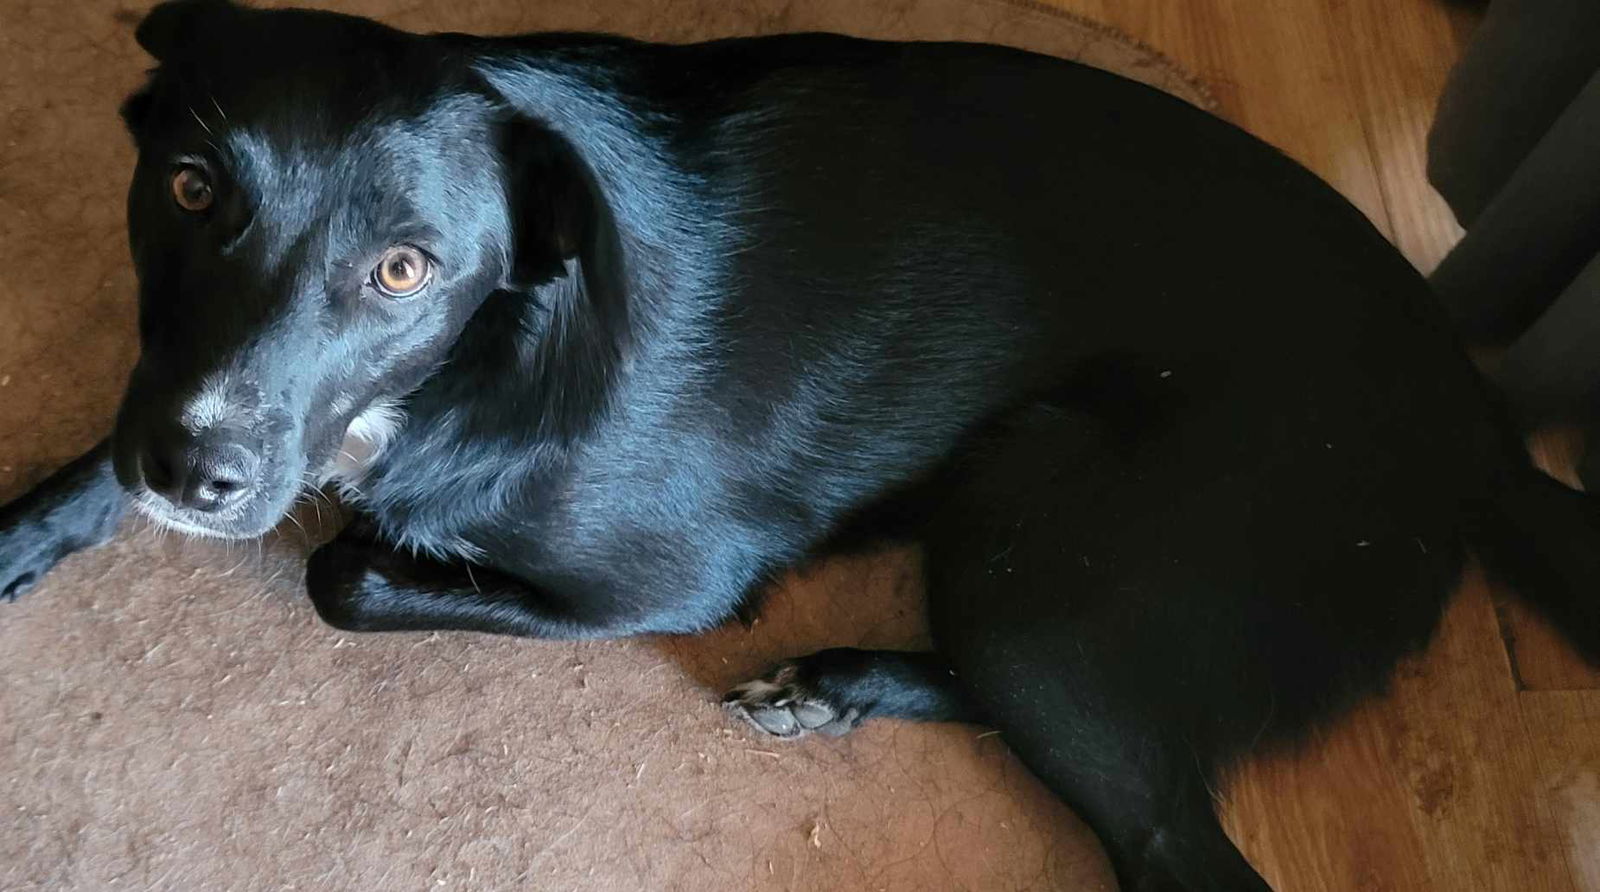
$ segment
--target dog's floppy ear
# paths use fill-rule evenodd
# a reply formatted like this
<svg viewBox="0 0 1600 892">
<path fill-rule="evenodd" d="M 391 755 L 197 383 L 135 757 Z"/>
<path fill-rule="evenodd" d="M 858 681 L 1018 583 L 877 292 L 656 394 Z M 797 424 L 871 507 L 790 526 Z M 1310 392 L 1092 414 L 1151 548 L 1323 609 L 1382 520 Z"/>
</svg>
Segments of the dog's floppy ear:
<svg viewBox="0 0 1600 892">
<path fill-rule="evenodd" d="M 165 62 L 179 56 L 199 39 L 208 26 L 217 24 L 222 16 L 234 14 L 238 10 L 230 0 L 166 0 L 150 10 L 135 30 L 135 39 L 144 50 L 159 61 Z"/>
<path fill-rule="evenodd" d="M 609 221 L 608 208 L 587 166 L 568 142 L 540 124 L 513 116 L 500 126 L 500 149 L 506 176 L 507 199 L 514 233 L 507 286 L 514 290 L 530 290 L 564 273 L 567 261 L 576 258 L 582 263 L 581 252 L 594 237 L 604 235 L 602 229 Z"/>
<path fill-rule="evenodd" d="M 135 38 L 139 45 L 165 67 L 181 67 L 181 62 L 224 23 L 224 17 L 234 15 L 239 9 L 229 0 L 168 0 L 151 9 L 135 29 Z M 121 116 L 131 132 L 139 136 L 154 104 L 155 84 L 153 80 L 127 98 L 121 108 Z"/>
<path fill-rule="evenodd" d="M 604 410 L 630 337 L 630 310 L 620 238 L 612 210 L 590 167 L 570 143 L 547 128 L 518 116 L 501 125 L 501 147 L 512 230 L 505 289 L 531 295 L 543 317 L 534 371 L 540 390 L 541 426 L 551 434 L 567 441 L 581 434 Z"/>
</svg>

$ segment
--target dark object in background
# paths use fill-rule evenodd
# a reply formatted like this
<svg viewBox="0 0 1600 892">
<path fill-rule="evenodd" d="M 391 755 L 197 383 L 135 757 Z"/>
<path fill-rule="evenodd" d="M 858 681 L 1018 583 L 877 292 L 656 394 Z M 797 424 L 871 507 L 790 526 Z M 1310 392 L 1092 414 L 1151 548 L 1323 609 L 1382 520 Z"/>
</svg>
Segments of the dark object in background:
<svg viewBox="0 0 1600 892">
<path fill-rule="evenodd" d="M 1593 0 L 1495 0 L 1446 86 L 1429 142 L 1429 176 L 1468 233 L 1432 276 L 1432 282 L 1469 340 L 1508 348 L 1497 378 L 1525 425 L 1553 422 L 1600 423 L 1600 3 Z M 1600 464 L 1590 457 L 1582 470 L 1588 485 L 1600 484 Z"/>
</svg>

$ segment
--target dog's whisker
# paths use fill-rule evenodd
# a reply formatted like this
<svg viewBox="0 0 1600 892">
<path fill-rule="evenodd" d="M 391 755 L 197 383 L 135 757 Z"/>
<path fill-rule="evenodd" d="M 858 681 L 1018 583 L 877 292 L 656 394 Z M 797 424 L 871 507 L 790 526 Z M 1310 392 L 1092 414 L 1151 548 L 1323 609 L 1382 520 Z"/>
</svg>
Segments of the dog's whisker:
<svg viewBox="0 0 1600 892">
<path fill-rule="evenodd" d="M 207 134 L 214 135 L 214 134 L 210 127 L 196 111 L 190 106 L 188 109 L 191 115 L 198 124 L 205 130 Z"/>
<path fill-rule="evenodd" d="M 310 539 L 309 533 L 299 519 L 291 513 L 285 516 L 298 530 L 304 542 L 309 543 Z"/>
<path fill-rule="evenodd" d="M 249 557 L 248 553 L 241 554 L 237 562 L 225 572 L 219 575 L 224 578 L 230 577 L 247 563 Z"/>
</svg>

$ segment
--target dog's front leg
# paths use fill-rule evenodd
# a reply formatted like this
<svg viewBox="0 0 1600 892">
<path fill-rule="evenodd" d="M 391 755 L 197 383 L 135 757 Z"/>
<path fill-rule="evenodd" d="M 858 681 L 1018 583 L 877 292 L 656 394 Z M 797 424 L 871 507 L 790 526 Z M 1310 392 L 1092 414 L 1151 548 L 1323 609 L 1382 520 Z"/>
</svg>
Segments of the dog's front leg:
<svg viewBox="0 0 1600 892">
<path fill-rule="evenodd" d="M 320 616 L 333 627 L 355 631 L 465 630 L 548 638 L 604 637 L 627 632 L 591 611 L 583 611 L 506 574 L 475 564 L 442 562 L 402 551 L 372 535 L 372 525 L 359 518 L 350 528 L 312 554 L 307 565 L 306 588 Z"/>
<path fill-rule="evenodd" d="M 104 441 L 62 468 L 21 497 L 0 508 L 0 600 L 13 600 L 38 583 L 62 558 L 74 552 L 101 543 L 110 538 L 127 506 L 126 498 L 112 471 L 109 441 Z"/>
</svg>

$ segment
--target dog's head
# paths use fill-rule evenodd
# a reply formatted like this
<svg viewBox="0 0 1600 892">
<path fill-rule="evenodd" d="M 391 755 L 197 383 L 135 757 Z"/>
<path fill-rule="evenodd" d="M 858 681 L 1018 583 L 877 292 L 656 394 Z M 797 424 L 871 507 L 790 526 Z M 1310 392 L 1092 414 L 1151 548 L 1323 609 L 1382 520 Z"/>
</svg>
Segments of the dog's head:
<svg viewBox="0 0 1600 892">
<path fill-rule="evenodd" d="M 137 41 L 160 62 L 146 87 L 128 100 L 123 113 L 139 151 L 128 200 L 130 243 L 140 282 L 141 358 L 132 374 L 113 440 L 118 477 L 146 513 L 188 532 L 230 537 L 259 535 L 280 520 L 307 483 L 328 468 L 349 431 L 417 387 L 438 368 L 478 307 L 496 291 L 529 291 L 573 271 L 594 241 L 598 196 L 570 146 L 531 120 L 512 114 L 447 40 L 399 32 L 367 20 L 307 10 L 254 10 L 218 0 L 178 0 L 156 7 L 137 29 Z"/>
</svg>

